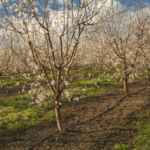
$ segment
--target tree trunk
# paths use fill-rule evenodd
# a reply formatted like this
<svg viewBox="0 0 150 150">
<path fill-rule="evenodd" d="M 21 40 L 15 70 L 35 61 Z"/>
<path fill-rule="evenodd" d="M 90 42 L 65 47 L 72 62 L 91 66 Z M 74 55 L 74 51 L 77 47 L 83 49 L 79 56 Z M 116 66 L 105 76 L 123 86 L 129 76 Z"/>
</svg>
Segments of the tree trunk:
<svg viewBox="0 0 150 150">
<path fill-rule="evenodd" d="M 124 78 L 124 91 L 127 97 L 129 96 L 128 91 L 128 82 L 127 84 L 128 80 L 126 75 Z"/>
<path fill-rule="evenodd" d="M 59 100 L 55 101 L 55 111 L 57 123 L 58 129 L 61 134 L 64 130 L 63 127 L 63 125 L 61 113 L 61 109 L 59 105 L 58 101 Z"/>
<path fill-rule="evenodd" d="M 67 68 L 66 71 L 66 76 L 70 75 L 69 74 L 69 68 Z"/>
<path fill-rule="evenodd" d="M 17 72 L 19 75 L 19 79 L 21 79 L 20 71 L 18 69 Z"/>
<path fill-rule="evenodd" d="M 150 82 L 149 72 L 149 69 L 147 69 L 147 78 Z"/>
<path fill-rule="evenodd" d="M 2 74 L 0 72 L 0 87 L 2 90 Z"/>
<path fill-rule="evenodd" d="M 76 77 L 78 77 L 78 73 L 77 68 L 78 70 L 77 66 L 75 67 L 76 71 Z"/>
<path fill-rule="evenodd" d="M 99 76 L 101 76 L 101 67 L 99 67 Z"/>
<path fill-rule="evenodd" d="M 124 91 L 127 97 L 129 96 L 128 89 L 128 76 L 126 70 L 127 72 L 126 62 L 125 58 L 123 59 L 122 60 L 122 66 L 124 77 L 124 82 L 123 80 L 124 84 L 123 82 L 124 86 Z"/>
</svg>

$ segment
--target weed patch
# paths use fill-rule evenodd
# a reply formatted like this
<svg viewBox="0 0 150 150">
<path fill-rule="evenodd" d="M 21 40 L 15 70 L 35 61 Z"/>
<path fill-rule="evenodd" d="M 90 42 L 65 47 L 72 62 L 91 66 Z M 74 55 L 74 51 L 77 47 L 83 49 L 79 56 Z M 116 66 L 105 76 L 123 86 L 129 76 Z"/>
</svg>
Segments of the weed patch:
<svg viewBox="0 0 150 150">
<path fill-rule="evenodd" d="M 119 144 L 117 145 L 115 145 L 115 150 L 127 150 L 131 148 L 131 145 Z"/>
</svg>

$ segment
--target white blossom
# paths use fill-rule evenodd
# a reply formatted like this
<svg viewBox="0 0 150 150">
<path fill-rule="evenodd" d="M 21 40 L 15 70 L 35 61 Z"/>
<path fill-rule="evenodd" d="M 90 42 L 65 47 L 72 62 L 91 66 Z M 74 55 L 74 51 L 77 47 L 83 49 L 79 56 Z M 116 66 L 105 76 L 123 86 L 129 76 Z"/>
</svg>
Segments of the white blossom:
<svg viewBox="0 0 150 150">
<path fill-rule="evenodd" d="M 70 84 L 68 81 L 64 81 L 64 83 L 66 86 Z"/>
<path fill-rule="evenodd" d="M 41 106 L 41 102 L 39 100 L 35 100 L 36 103 L 40 106 Z"/>
<path fill-rule="evenodd" d="M 21 10 L 18 14 L 18 18 L 19 17 L 22 15 Z"/>
<path fill-rule="evenodd" d="M 16 12 L 19 11 L 18 7 L 17 9 L 16 7 L 14 11 Z"/>
<path fill-rule="evenodd" d="M 76 101 L 79 101 L 79 97 L 76 97 L 72 100 Z"/>
<path fill-rule="evenodd" d="M 51 84 L 54 85 L 55 83 L 54 79 L 53 81 L 52 79 Z"/>
<path fill-rule="evenodd" d="M 86 91 L 85 87 L 83 90 L 84 91 Z"/>
</svg>

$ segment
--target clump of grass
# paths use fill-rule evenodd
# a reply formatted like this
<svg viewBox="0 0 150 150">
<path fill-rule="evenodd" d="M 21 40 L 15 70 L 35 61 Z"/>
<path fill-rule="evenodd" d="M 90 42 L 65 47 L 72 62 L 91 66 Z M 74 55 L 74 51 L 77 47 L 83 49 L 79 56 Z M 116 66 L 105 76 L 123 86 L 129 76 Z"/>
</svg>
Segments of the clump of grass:
<svg viewBox="0 0 150 150">
<path fill-rule="evenodd" d="M 136 124 L 136 122 L 131 122 L 134 124 Z"/>
<path fill-rule="evenodd" d="M 131 148 L 131 145 L 119 144 L 117 145 L 115 145 L 115 150 L 127 150 Z"/>
<path fill-rule="evenodd" d="M 143 119 L 143 115 L 137 115 L 138 120 L 139 119 Z"/>
<path fill-rule="evenodd" d="M 4 122 L 1 122 L 0 125 L 0 129 L 4 129 L 5 127 L 5 126 Z"/>
<path fill-rule="evenodd" d="M 1 137 L 5 134 L 3 133 L 4 132 L 0 133 L 0 137 Z"/>
<path fill-rule="evenodd" d="M 25 94 L 22 96 L 19 95 L 15 97 L 11 97 L 2 102 L 0 102 L 0 128 L 3 130 L 7 127 L 13 130 L 14 131 L 20 130 L 26 128 L 30 125 L 33 125 L 46 120 L 51 119 L 56 115 L 52 114 L 48 114 L 50 113 L 47 111 L 45 106 L 43 104 L 40 108 L 35 102 L 36 96 L 36 94 Z M 33 97 L 33 101 L 32 102 L 31 97 Z"/>
<path fill-rule="evenodd" d="M 139 130 L 135 133 L 134 134 L 135 136 L 134 143 L 136 147 L 134 150 L 138 150 L 141 149 L 141 150 L 145 149 L 149 149 L 150 147 L 150 125 L 146 125 L 142 124 L 139 122 L 135 123 L 137 124 L 137 129 Z"/>
<path fill-rule="evenodd" d="M 120 124 L 124 125 L 126 124 L 126 123 L 125 121 Z"/>
<path fill-rule="evenodd" d="M 15 123 L 15 127 L 11 130 L 14 131 L 15 131 L 23 129 L 29 127 L 22 122 L 20 122 L 16 124 Z"/>
<path fill-rule="evenodd" d="M 11 78 L 8 80 L 4 79 L 3 82 L 4 85 L 10 86 L 18 83 L 18 82 L 21 83 L 29 83 L 33 82 L 33 79 L 28 80 L 30 79 L 19 79 L 15 78 L 11 79 Z"/>
</svg>

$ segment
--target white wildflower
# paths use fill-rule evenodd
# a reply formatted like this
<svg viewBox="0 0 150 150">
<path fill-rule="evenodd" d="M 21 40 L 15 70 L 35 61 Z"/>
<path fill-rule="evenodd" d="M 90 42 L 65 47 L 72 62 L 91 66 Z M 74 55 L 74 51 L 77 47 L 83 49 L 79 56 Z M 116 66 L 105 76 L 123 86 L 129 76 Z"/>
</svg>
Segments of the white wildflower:
<svg viewBox="0 0 150 150">
<path fill-rule="evenodd" d="M 85 87 L 83 90 L 84 91 L 86 91 Z"/>
<path fill-rule="evenodd" d="M 92 74 L 90 73 L 88 73 L 88 75 L 90 78 Z"/>
<path fill-rule="evenodd" d="M 70 84 L 68 81 L 64 81 L 64 83 L 66 86 Z"/>
<path fill-rule="evenodd" d="M 47 93 L 47 96 L 50 96 L 50 93 Z"/>
<path fill-rule="evenodd" d="M 28 94 L 31 94 L 32 92 L 32 90 L 30 90 L 29 89 Z M 22 91 L 23 92 L 25 92 L 23 88 Z"/>
<path fill-rule="evenodd" d="M 73 100 L 79 101 L 79 97 L 75 97 Z"/>
<path fill-rule="evenodd" d="M 41 104 L 39 100 L 35 100 L 36 103 L 40 106 L 41 106 Z"/>
<path fill-rule="evenodd" d="M 19 83 L 18 81 L 15 85 L 15 86 L 19 85 Z"/>
</svg>

